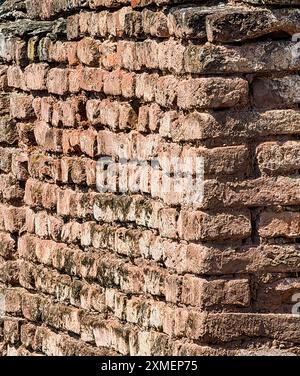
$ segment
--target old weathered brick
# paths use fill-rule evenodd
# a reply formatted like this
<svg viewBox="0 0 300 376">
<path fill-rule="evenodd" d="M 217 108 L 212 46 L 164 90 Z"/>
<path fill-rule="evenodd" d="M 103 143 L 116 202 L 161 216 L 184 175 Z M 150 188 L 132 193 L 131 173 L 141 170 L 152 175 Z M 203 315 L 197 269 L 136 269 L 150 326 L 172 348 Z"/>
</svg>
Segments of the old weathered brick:
<svg viewBox="0 0 300 376">
<path fill-rule="evenodd" d="M 248 84 L 245 80 L 238 78 L 221 78 L 218 77 L 214 78 L 201 78 L 184 80 L 179 83 L 177 90 L 178 92 L 177 103 L 179 107 L 184 109 L 199 108 L 226 108 L 238 106 L 247 103 L 248 91 Z"/>
<path fill-rule="evenodd" d="M 71 69 L 69 72 L 69 89 L 71 93 L 77 93 L 81 90 L 91 91 L 102 92 L 103 86 L 103 70 L 98 68 L 84 67 L 79 67 L 76 69 Z"/>
<path fill-rule="evenodd" d="M 32 118 L 34 114 L 32 105 L 33 103 L 33 97 L 34 96 L 25 94 L 17 93 L 13 93 L 10 97 L 10 111 L 11 117 L 18 119 L 25 119 Z"/>
<path fill-rule="evenodd" d="M 25 80 L 27 88 L 31 90 L 46 90 L 46 78 L 48 70 L 48 65 L 46 64 L 31 64 L 26 67 L 24 72 L 25 76 Z"/>
<path fill-rule="evenodd" d="M 261 283 L 257 290 L 257 294 L 258 298 L 255 304 L 257 310 L 263 310 L 264 312 L 283 313 L 290 313 L 293 309 L 294 304 L 294 300 L 293 296 L 298 293 L 297 292 L 299 288 L 299 280 L 296 278 L 285 278 L 274 281 L 269 281 L 265 283 Z M 272 296 L 271 299 L 266 299 L 267 294 Z"/>
<path fill-rule="evenodd" d="M 227 182 L 226 184 L 219 182 L 216 180 L 208 180 L 204 182 L 204 193 L 202 205 L 205 208 L 232 207 L 254 207 L 261 206 L 284 205 L 299 205 L 300 200 L 299 187 L 299 179 L 291 177 L 278 176 L 280 177 L 263 177 L 255 179 L 245 180 L 242 182 Z"/>
<path fill-rule="evenodd" d="M 258 78 L 253 81 L 253 97 L 254 105 L 258 108 L 286 108 L 293 107 L 293 105 L 299 103 L 299 95 L 298 95 L 300 84 L 299 75 L 290 75 L 279 78 Z"/>
<path fill-rule="evenodd" d="M 69 73 L 67 69 L 55 68 L 53 68 L 49 70 L 47 77 L 47 88 L 49 92 L 50 93 L 57 94 L 61 95 L 66 94 L 69 88 L 68 75 Z"/>
<path fill-rule="evenodd" d="M 135 127 L 135 123 L 137 119 L 135 111 L 130 104 L 125 102 L 121 103 L 115 101 L 105 100 L 107 99 L 101 101 L 97 100 L 89 100 L 87 103 L 87 116 L 91 123 L 95 125 L 97 124 L 108 125 L 112 130 L 121 129 L 131 129 Z"/>
<path fill-rule="evenodd" d="M 290 212 L 286 211 L 286 212 L 275 213 L 271 212 L 263 212 L 260 217 L 258 229 L 260 236 L 268 238 L 280 237 L 295 238 L 299 237 L 300 231 L 300 216 L 298 212 Z"/>
<path fill-rule="evenodd" d="M 1 117 L 0 122 L 0 141 L 3 143 L 14 144 L 17 140 L 18 136 L 15 123 L 12 121 L 7 117 Z"/>
<path fill-rule="evenodd" d="M 86 65 L 95 65 L 95 66 L 99 65 L 100 51 L 100 43 L 97 41 L 93 39 L 89 38 L 83 38 L 77 45 L 77 55 L 80 61 L 81 62 Z"/>
<path fill-rule="evenodd" d="M 69 40 L 76 39 L 79 35 L 79 14 L 74 14 L 76 15 L 72 15 L 67 18 L 66 26 L 67 36 Z"/>
<path fill-rule="evenodd" d="M 7 37 L 4 33 L 0 33 L 0 41 L 1 45 L 0 52 L 0 56 L 4 61 L 11 62 L 15 61 L 16 62 L 20 64 L 25 62 L 23 61 L 26 60 L 26 42 L 24 41 L 20 38 L 12 36 L 12 37 L 7 38 Z"/>
<path fill-rule="evenodd" d="M 224 307 L 233 305 L 238 306 L 250 306 L 250 290 L 249 281 L 246 279 L 238 279 L 226 280 L 218 279 L 207 281 L 209 280 L 202 279 L 187 275 L 183 278 L 182 297 L 182 302 L 186 304 L 199 307 L 203 309 L 221 305 Z"/>
<path fill-rule="evenodd" d="M 0 176 L 0 193 L 3 200 L 8 202 L 15 203 L 23 199 L 24 194 L 24 190 L 20 183 L 13 174 L 3 174 L 1 175 Z"/>
<path fill-rule="evenodd" d="M 7 70 L 7 74 L 8 86 L 21 89 L 24 91 L 28 90 L 27 89 L 25 78 L 25 75 L 22 69 L 18 66 L 12 65 L 13 66 L 9 66 Z"/>
<path fill-rule="evenodd" d="M 0 252 L 0 256 L 5 258 L 6 259 L 12 258 L 16 248 L 16 243 L 12 236 L 11 235 L 4 232 L 0 232 L 0 239 L 2 246 Z"/>
<path fill-rule="evenodd" d="M 298 317 L 294 317 L 291 315 L 259 314 L 227 313 L 221 314 L 218 313 L 214 314 L 208 314 L 204 321 L 204 333 L 209 343 L 217 340 L 221 342 L 226 342 L 246 336 L 254 338 L 258 337 L 292 341 L 298 344 L 299 340 Z M 288 328 L 292 329 L 291 334 L 286 334 L 287 327 Z M 227 327 L 226 331 L 222 331 L 224 327 Z M 260 325 L 256 325 L 259 321 Z"/>
<path fill-rule="evenodd" d="M 176 7 L 171 9 L 168 16 L 169 26 L 171 33 L 178 37 L 186 37 L 193 38 L 206 39 L 206 26 L 205 22 L 208 15 L 216 11 L 220 12 L 222 8 L 218 8 L 210 7 L 206 8 L 196 7 Z"/>
<path fill-rule="evenodd" d="M 5 231 L 12 233 L 13 233 L 17 232 L 21 230 L 25 222 L 25 208 L 18 208 L 11 206 L 5 206 L 1 205 L 0 208 L 4 221 L 4 227 Z"/>
<path fill-rule="evenodd" d="M 218 241 L 222 241 L 230 239 L 244 239 L 251 235 L 251 229 L 250 216 L 248 212 L 232 213 L 206 213 L 199 211 L 181 211 L 178 221 L 178 228 L 179 236 L 187 240 L 202 240 L 209 241 L 213 240 Z"/>
<path fill-rule="evenodd" d="M 78 97 L 72 97 L 64 101 L 58 101 L 53 104 L 52 115 L 52 123 L 54 126 L 58 126 L 62 124 L 67 127 L 71 127 L 79 124 L 86 119 L 84 108 L 85 100 L 85 96 L 80 96 Z M 41 120 L 50 121 L 45 118 Z"/>
<path fill-rule="evenodd" d="M 246 177 L 249 173 L 249 152 L 247 148 L 242 145 L 239 146 L 207 149 L 204 148 L 184 147 L 181 154 L 182 161 L 191 161 L 197 158 L 203 157 L 204 171 L 204 175 L 215 175 L 219 176 L 222 174 L 228 174 L 228 175 L 241 173 Z"/>
<path fill-rule="evenodd" d="M 38 121 L 35 123 L 34 130 L 34 134 L 37 144 L 45 148 L 45 150 L 52 151 L 60 152 L 62 149 L 62 130 L 54 128 L 49 127 L 46 122 Z"/>
<path fill-rule="evenodd" d="M 300 28 L 299 21 L 299 9 L 290 9 L 277 9 L 273 10 L 263 9 L 252 9 L 250 10 L 242 9 L 223 11 L 207 16 L 206 21 L 206 27 L 208 39 L 210 41 L 227 42 L 232 42 L 245 40 L 259 37 L 266 34 L 280 31 L 292 34 L 298 33 Z"/>
<path fill-rule="evenodd" d="M 299 170 L 300 166 L 300 142 L 296 141 L 288 141 L 283 143 L 269 142 L 261 144 L 258 146 L 256 151 L 257 155 L 258 164 L 261 171 L 267 174 L 280 173 L 291 172 Z"/>
<path fill-rule="evenodd" d="M 0 113 L 1 115 L 5 115 L 9 113 L 9 104 L 10 100 L 9 99 L 9 95 L 7 94 L 3 94 L 1 95 L 0 96 Z"/>
<path fill-rule="evenodd" d="M 252 111 L 244 111 L 246 112 L 230 111 L 214 112 L 208 113 L 193 111 L 184 116 L 180 116 L 176 115 L 168 125 L 168 132 L 175 141 L 182 141 L 205 140 L 212 138 L 230 137 L 231 138 L 242 138 L 247 137 L 252 138 L 256 136 L 281 135 L 298 133 L 299 124 L 298 113 L 296 110 L 273 110 L 264 112 Z M 167 111 L 166 117 L 169 115 Z M 161 122 L 161 127 L 164 125 Z"/>
<path fill-rule="evenodd" d="M 204 45 L 191 45 L 186 48 L 184 54 L 184 65 L 185 71 L 192 73 L 212 74 L 229 73 L 242 73 L 265 72 L 293 71 L 299 68 L 299 61 L 296 57 L 298 52 L 298 43 L 290 41 L 273 41 L 269 42 L 246 43 L 240 46 L 232 45 L 218 45 L 208 43 Z"/>
<path fill-rule="evenodd" d="M 17 150 L 13 149 L 0 147 L 0 170 L 4 172 L 9 173 L 11 169 L 12 163 L 12 159 L 13 153 Z"/>
</svg>

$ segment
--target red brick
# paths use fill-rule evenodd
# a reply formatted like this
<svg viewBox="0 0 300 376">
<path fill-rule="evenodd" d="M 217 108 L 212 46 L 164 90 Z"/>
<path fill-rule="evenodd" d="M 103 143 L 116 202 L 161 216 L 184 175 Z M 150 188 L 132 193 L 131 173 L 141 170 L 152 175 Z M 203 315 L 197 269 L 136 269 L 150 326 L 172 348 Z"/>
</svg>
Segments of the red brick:
<svg viewBox="0 0 300 376">
<path fill-rule="evenodd" d="M 42 188 L 42 206 L 47 209 L 54 210 L 57 204 L 57 194 L 58 188 L 56 185 L 52 184 L 44 184 Z"/>
<path fill-rule="evenodd" d="M 89 31 L 89 27 L 91 22 L 92 13 L 88 12 L 80 12 L 78 21 L 77 21 L 79 24 L 79 35 L 87 35 Z M 74 22 L 76 22 L 76 19 L 74 19 Z M 75 27 L 77 27 L 76 25 Z"/>
<path fill-rule="evenodd" d="M 68 69 L 57 68 L 53 68 L 49 70 L 47 78 L 47 88 L 50 94 L 51 93 L 56 94 L 63 95 L 67 93 L 69 88 L 69 84 L 68 79 L 69 73 Z"/>
<path fill-rule="evenodd" d="M 20 153 L 13 155 L 11 168 L 12 172 L 16 177 L 19 181 L 26 181 L 28 177 L 28 157 L 27 153 Z"/>
<path fill-rule="evenodd" d="M 5 148 L 1 147 L 0 150 L 0 170 L 4 172 L 9 173 L 11 169 L 12 163 L 12 158 L 14 150 L 14 149 Z"/>
<path fill-rule="evenodd" d="M 62 130 L 54 128 L 49 127 L 46 122 L 42 122 L 36 121 L 34 129 L 34 133 L 37 144 L 45 148 L 45 150 L 59 152 L 62 150 Z"/>
<path fill-rule="evenodd" d="M 17 141 L 18 137 L 18 135 L 15 122 L 8 116 L 3 116 L 1 117 L 0 118 L 0 142 L 3 142 L 9 144 L 13 144 Z M 14 101 L 11 102 L 14 106 L 17 101 L 13 100 Z M 13 111 L 17 112 L 17 108 L 14 108 Z M 22 115 L 21 113 L 20 116 Z"/>
<path fill-rule="evenodd" d="M 94 129 L 90 128 L 89 129 L 81 132 L 80 135 L 80 147 L 82 151 L 83 152 L 87 154 L 88 156 L 93 157 L 95 156 L 96 142 L 97 137 L 97 133 Z"/>
<path fill-rule="evenodd" d="M 25 191 L 24 201 L 28 206 L 32 206 L 32 207 L 41 205 L 42 203 L 42 194 L 43 186 L 42 182 L 38 182 L 32 179 L 28 179 L 26 182 Z"/>
<path fill-rule="evenodd" d="M 134 97 L 135 89 L 135 74 L 130 72 L 130 73 L 123 72 L 122 76 L 121 77 L 121 88 L 122 96 L 126 98 L 130 98 Z"/>
<path fill-rule="evenodd" d="M 25 75 L 23 71 L 20 66 L 15 65 L 11 65 L 13 66 L 9 66 L 7 70 L 7 74 L 8 86 L 21 89 L 21 90 L 26 91 L 28 90 L 27 85 L 26 87 Z"/>
<path fill-rule="evenodd" d="M 108 72 L 104 74 L 103 79 L 103 90 L 105 94 L 110 95 L 120 95 L 122 94 L 121 87 L 121 82 L 122 72 L 120 71 L 115 71 L 113 72 Z"/>
<path fill-rule="evenodd" d="M 9 112 L 9 94 L 0 94 L 0 113 L 1 115 L 8 114 Z"/>
<path fill-rule="evenodd" d="M 0 281 L 6 284 L 9 284 L 14 286 L 18 284 L 19 276 L 19 265 L 18 261 L 14 261 L 10 260 L 6 261 L 4 259 L 0 258 Z"/>
<path fill-rule="evenodd" d="M 51 121 L 54 126 L 58 126 L 63 125 L 67 127 L 72 127 L 76 125 L 80 124 L 80 122 L 85 120 L 85 116 L 84 105 L 85 99 L 82 95 L 82 97 L 72 97 L 64 101 L 58 101 L 53 104 L 52 116 Z"/>
<path fill-rule="evenodd" d="M 130 70 L 140 70 L 141 68 L 141 63 L 137 56 L 137 50 L 138 44 L 132 41 L 120 41 L 117 45 L 117 52 L 119 63 L 121 67 Z"/>
<path fill-rule="evenodd" d="M 79 34 L 79 19 L 80 15 L 79 14 L 75 14 L 73 15 L 68 17 L 67 20 L 67 36 L 68 40 L 70 40 L 78 38 Z"/>
<path fill-rule="evenodd" d="M 64 48 L 66 49 L 66 54 L 69 65 L 74 66 L 79 64 L 79 60 L 77 54 L 77 43 L 75 42 L 68 42 L 64 44 Z"/>
<path fill-rule="evenodd" d="M 29 90 L 46 90 L 46 79 L 48 71 L 49 68 L 47 64 L 42 63 L 40 64 L 32 64 L 26 67 L 24 72 L 26 85 Z"/>
<path fill-rule="evenodd" d="M 21 119 L 25 119 L 32 118 L 34 114 L 33 109 L 33 96 L 24 94 L 14 93 L 10 96 L 10 113 L 13 118 Z"/>
<path fill-rule="evenodd" d="M 5 342 L 12 344 L 19 342 L 20 336 L 20 323 L 23 321 L 21 320 L 16 319 L 13 319 L 9 320 L 5 320 L 4 323 L 3 334 L 4 332 L 4 338 Z"/>
<path fill-rule="evenodd" d="M 0 241 L 2 246 L 1 247 L 0 252 L 0 256 L 5 258 L 7 259 L 11 259 L 13 256 L 16 250 L 16 243 L 12 236 L 9 234 L 2 232 L 0 232 Z"/>
<path fill-rule="evenodd" d="M 51 123 L 52 106 L 55 100 L 51 97 L 35 97 L 33 101 L 33 106 L 37 119 L 43 121 L 47 123 Z"/>
<path fill-rule="evenodd" d="M 69 74 L 70 90 L 73 93 L 78 93 L 81 89 L 87 91 L 91 91 L 102 92 L 103 84 L 103 71 L 98 68 L 84 67 L 79 67 L 76 69 L 71 69 Z"/>
<path fill-rule="evenodd" d="M 34 127 L 32 123 L 17 123 L 16 127 L 17 129 L 19 140 L 19 146 L 22 147 L 26 147 L 34 144 L 34 131 L 33 133 Z"/>
<path fill-rule="evenodd" d="M 246 279 L 239 279 L 225 280 L 223 279 L 209 280 L 202 279 L 187 275 L 185 275 L 183 279 L 182 290 L 182 303 L 199 307 L 203 309 L 218 306 L 239 306 L 244 307 L 250 305 L 250 290 L 249 281 Z"/>
<path fill-rule="evenodd" d="M 101 56 L 100 61 L 102 67 L 107 70 L 118 69 L 119 67 L 119 57 L 117 51 L 117 43 L 115 42 L 106 41 L 101 44 L 100 51 Z"/>
<path fill-rule="evenodd" d="M 293 172 L 294 172 L 300 169 L 300 141 L 288 141 L 283 143 L 273 142 L 269 142 L 263 143 L 258 146 L 256 151 L 258 164 L 261 171 L 266 174 Z"/>
<path fill-rule="evenodd" d="M 5 61 L 10 62 L 14 61 L 20 64 L 24 62 L 26 55 L 26 42 L 17 37 L 13 37 L 7 38 L 6 35 L 2 34 L 1 41 L 1 45 L 2 47 L 0 53 L 0 57 Z"/>
<path fill-rule="evenodd" d="M 1 174 L 0 177 L 0 192 L 1 196 L 4 200 L 5 201 L 13 203 L 17 202 L 23 199 L 24 194 L 24 190 L 20 185 L 20 184 L 15 177 L 11 174 Z"/>
<path fill-rule="evenodd" d="M 147 102 L 153 101 L 155 99 L 156 85 L 159 78 L 159 74 L 152 74 L 152 75 L 145 73 L 142 74 L 137 76 L 136 77 L 136 89 L 135 94 L 137 98 L 142 98 Z"/>
<path fill-rule="evenodd" d="M 159 232 L 162 237 L 175 238 L 177 238 L 177 221 L 178 213 L 176 209 L 168 208 L 166 209 L 162 209 L 159 213 Z"/>
<path fill-rule="evenodd" d="M 67 63 L 68 61 L 68 50 L 67 46 L 65 42 L 57 41 L 55 42 L 50 44 L 48 48 L 49 61 L 54 62 L 63 63 Z"/>
<path fill-rule="evenodd" d="M 271 212 L 263 212 L 260 217 L 259 225 L 258 227 L 259 235 L 264 238 L 274 238 L 278 237 L 295 238 L 299 237 L 300 233 L 300 214 L 297 212 L 291 212 L 285 211 L 277 213 Z"/>
<path fill-rule="evenodd" d="M 88 65 L 95 66 L 99 66 L 100 50 L 100 46 L 101 44 L 97 41 L 91 38 L 83 38 L 77 45 L 77 56 L 81 63 Z"/>
<path fill-rule="evenodd" d="M 248 81 L 238 78 L 227 78 L 216 77 L 212 78 L 201 78 L 179 81 L 177 90 L 178 92 L 177 103 L 180 108 L 189 109 L 196 107 L 201 108 L 227 108 L 246 104 L 248 100 Z"/>
<path fill-rule="evenodd" d="M 212 240 L 219 241 L 239 239 L 245 239 L 251 235 L 251 230 L 250 213 L 246 211 L 237 213 L 206 213 L 198 211 L 191 212 L 185 211 L 181 211 L 178 221 L 178 235 L 186 240 L 206 240 L 208 241 Z"/>
</svg>

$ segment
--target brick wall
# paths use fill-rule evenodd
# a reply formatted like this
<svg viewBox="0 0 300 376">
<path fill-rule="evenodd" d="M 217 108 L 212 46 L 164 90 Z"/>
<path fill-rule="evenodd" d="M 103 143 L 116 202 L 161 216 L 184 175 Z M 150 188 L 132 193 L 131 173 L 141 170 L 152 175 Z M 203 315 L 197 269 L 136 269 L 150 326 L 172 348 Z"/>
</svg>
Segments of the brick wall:
<svg viewBox="0 0 300 376">
<path fill-rule="evenodd" d="M 0 293 L 0 302 L 6 309 L 1 320 L 0 346 L 2 354 L 93 355 L 193 355 L 300 354 L 300 317 L 292 314 L 296 293 L 300 293 L 300 179 L 300 114 L 298 108 L 300 93 L 300 62 L 295 35 L 300 32 L 300 0 L 249 0 L 219 4 L 209 1 L 190 2 L 182 0 L 7 0 L 0 8 Z M 99 192 L 97 161 L 110 156 L 119 168 L 122 158 L 145 162 L 138 171 L 148 173 L 151 160 L 158 160 L 157 179 L 167 176 L 173 182 L 176 176 L 166 173 L 164 160 L 198 157 L 204 159 L 203 199 L 198 202 L 185 202 L 183 196 L 172 191 L 161 192 L 143 178 L 138 190 L 123 192 L 120 178 L 115 191 Z M 132 177 L 138 169 L 133 165 Z"/>
</svg>

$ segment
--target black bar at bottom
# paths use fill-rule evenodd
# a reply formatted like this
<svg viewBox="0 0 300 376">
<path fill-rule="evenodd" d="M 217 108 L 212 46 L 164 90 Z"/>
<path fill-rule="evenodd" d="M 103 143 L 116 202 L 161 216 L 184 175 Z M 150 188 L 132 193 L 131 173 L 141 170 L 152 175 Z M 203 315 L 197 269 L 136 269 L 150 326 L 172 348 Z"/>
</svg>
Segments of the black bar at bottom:
<svg viewBox="0 0 300 376">
<path fill-rule="evenodd" d="M 52 376 L 63 375 L 99 376 L 108 374 L 123 375 L 127 375 L 152 374 L 156 373 L 163 374 L 168 373 L 176 375 L 200 375 L 218 372 L 222 375 L 225 373 L 240 375 L 246 372 L 256 376 L 257 372 L 265 371 L 269 374 L 274 371 L 283 370 L 285 374 L 296 371 L 299 364 L 299 357 L 295 356 L 288 357 L 261 357 L 257 356 L 247 357 L 239 356 L 241 357 L 125 357 L 122 356 L 118 357 L 4 357 L 0 358 L 0 367 L 1 375 L 20 375 L 24 374 L 36 375 L 51 374 Z"/>
</svg>

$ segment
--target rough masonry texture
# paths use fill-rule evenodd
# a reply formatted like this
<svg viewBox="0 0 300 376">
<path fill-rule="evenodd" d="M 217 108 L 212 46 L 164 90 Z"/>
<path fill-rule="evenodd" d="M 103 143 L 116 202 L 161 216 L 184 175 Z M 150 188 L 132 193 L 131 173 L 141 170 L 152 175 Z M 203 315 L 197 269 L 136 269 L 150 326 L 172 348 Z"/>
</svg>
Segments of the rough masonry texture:
<svg viewBox="0 0 300 376">
<path fill-rule="evenodd" d="M 291 313 L 300 292 L 300 179 L 300 114 L 298 107 L 300 96 L 300 49 L 295 38 L 300 31 L 300 0 L 249 0 L 228 2 L 168 0 L 6 0 L 0 8 L 0 286 L 2 314 L 0 328 L 0 353 L 5 355 L 207 355 L 300 354 L 300 316 Z M 204 197 L 201 203 L 186 202 L 175 192 L 158 192 L 149 184 L 144 184 L 138 192 L 123 192 L 120 180 L 116 192 L 98 192 L 96 185 L 96 165 L 98 158 L 107 156 L 119 164 L 122 158 L 159 162 L 158 174 L 165 174 L 165 158 L 204 157 Z"/>
</svg>

